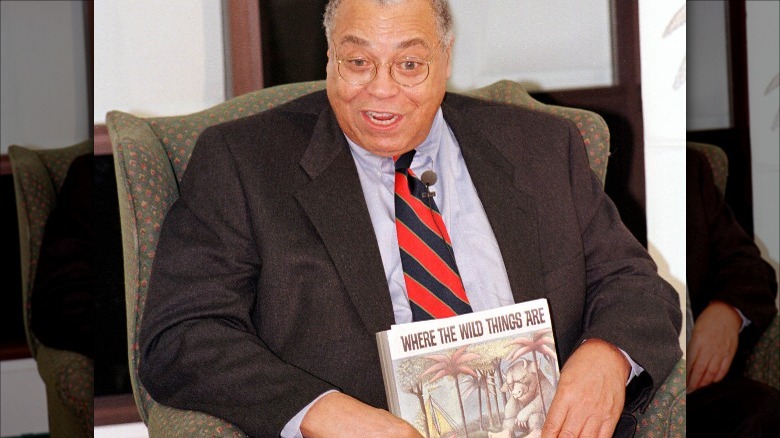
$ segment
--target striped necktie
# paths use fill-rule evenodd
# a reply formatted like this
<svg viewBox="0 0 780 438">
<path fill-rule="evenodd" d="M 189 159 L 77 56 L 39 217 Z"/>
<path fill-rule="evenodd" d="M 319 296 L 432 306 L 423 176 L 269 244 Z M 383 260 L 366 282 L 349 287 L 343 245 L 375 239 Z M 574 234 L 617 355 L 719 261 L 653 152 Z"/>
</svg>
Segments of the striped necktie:
<svg viewBox="0 0 780 438">
<path fill-rule="evenodd" d="M 425 186 L 409 168 L 416 150 L 412 150 L 395 159 L 395 200 L 396 228 L 406 288 L 414 321 L 442 318 L 472 312 L 455 260 L 450 239 L 439 211 L 432 197 Z"/>
</svg>

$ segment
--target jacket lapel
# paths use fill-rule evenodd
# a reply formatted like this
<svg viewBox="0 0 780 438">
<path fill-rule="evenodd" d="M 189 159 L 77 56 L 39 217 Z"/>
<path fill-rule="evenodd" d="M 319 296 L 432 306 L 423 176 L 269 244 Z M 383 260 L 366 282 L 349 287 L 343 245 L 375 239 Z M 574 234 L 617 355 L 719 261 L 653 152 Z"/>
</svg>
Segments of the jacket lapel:
<svg viewBox="0 0 780 438">
<path fill-rule="evenodd" d="M 466 121 L 467 117 L 455 108 L 445 103 L 442 107 L 445 118 L 456 136 L 468 169 L 498 243 L 507 272 L 515 303 L 539 297 L 544 291 L 537 227 L 538 229 L 536 206 L 531 196 L 515 184 L 515 168 L 487 138 Z"/>
<path fill-rule="evenodd" d="M 321 113 L 313 133 L 311 142 L 300 163 L 312 180 L 296 193 L 296 197 L 321 237 L 345 286 L 363 322 L 370 333 L 386 330 L 394 323 L 394 315 L 381 259 L 374 232 L 354 162 L 343 134 L 330 107 L 326 107 Z"/>
</svg>

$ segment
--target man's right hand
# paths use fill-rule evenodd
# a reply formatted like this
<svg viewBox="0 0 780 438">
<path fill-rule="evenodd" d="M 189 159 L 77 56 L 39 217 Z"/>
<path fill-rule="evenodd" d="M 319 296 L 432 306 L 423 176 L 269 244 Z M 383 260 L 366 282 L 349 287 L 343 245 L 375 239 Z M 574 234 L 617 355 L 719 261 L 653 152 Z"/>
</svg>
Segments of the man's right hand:
<svg viewBox="0 0 780 438">
<path fill-rule="evenodd" d="M 326 395 L 313 404 L 304 417 L 301 426 L 301 431 L 304 437 L 308 438 L 333 437 L 355 437 L 378 438 L 382 437 L 395 438 L 423 438 L 416 429 L 408 423 L 385 410 L 374 408 L 340 392 L 334 392 Z"/>
</svg>

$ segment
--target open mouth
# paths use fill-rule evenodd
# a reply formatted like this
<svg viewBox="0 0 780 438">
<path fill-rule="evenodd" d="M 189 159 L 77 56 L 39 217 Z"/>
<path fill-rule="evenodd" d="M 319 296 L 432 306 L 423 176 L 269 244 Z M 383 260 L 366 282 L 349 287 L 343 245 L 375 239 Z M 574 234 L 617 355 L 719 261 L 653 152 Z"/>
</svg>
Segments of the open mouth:
<svg viewBox="0 0 780 438">
<path fill-rule="evenodd" d="M 382 126 L 388 126 L 394 123 L 399 120 L 401 116 L 397 114 L 391 113 L 380 112 L 370 111 L 365 111 L 364 114 L 368 119 L 371 123 Z"/>
</svg>

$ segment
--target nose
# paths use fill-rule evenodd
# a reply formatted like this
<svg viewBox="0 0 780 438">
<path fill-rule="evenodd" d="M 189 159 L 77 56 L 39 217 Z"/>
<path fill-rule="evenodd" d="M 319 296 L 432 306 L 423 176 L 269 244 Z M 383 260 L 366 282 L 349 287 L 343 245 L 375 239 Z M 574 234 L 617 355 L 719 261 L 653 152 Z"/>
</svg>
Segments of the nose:
<svg viewBox="0 0 780 438">
<path fill-rule="evenodd" d="M 386 64 L 376 66 L 377 70 L 376 77 L 366 85 L 368 93 L 379 98 L 385 99 L 396 95 L 400 90 L 400 85 L 392 78 L 390 70 L 390 66 Z"/>
</svg>

